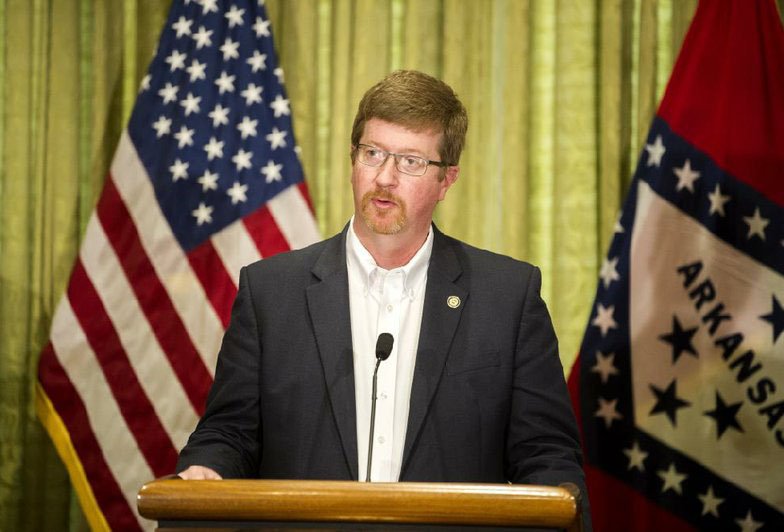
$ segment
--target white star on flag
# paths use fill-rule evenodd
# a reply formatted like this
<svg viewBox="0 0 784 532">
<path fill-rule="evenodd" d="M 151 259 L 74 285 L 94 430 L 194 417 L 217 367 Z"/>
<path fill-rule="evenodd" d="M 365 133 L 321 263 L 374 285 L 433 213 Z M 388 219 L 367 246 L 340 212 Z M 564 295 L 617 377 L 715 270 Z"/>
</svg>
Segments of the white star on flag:
<svg viewBox="0 0 784 532">
<path fill-rule="evenodd" d="M 282 177 L 281 171 L 284 165 L 280 164 L 275 164 L 273 160 L 269 160 L 265 167 L 261 168 L 261 173 L 265 175 L 266 179 L 266 183 L 268 184 L 274 181 L 280 181 Z"/>
<path fill-rule="evenodd" d="M 635 441 L 632 447 L 623 450 L 629 461 L 627 469 L 637 469 L 644 472 L 644 461 L 647 457 L 649 453 L 646 452 L 641 449 L 637 441 Z"/>
<path fill-rule="evenodd" d="M 199 106 L 201 99 L 201 97 L 194 96 L 193 94 L 189 92 L 186 98 L 179 102 L 184 109 L 185 116 L 188 116 L 192 113 L 197 113 L 201 110 Z"/>
<path fill-rule="evenodd" d="M 164 105 L 171 102 L 176 100 L 179 87 L 177 86 L 173 86 L 171 83 L 167 82 L 165 86 L 158 91 L 158 94 L 162 97 Z"/>
<path fill-rule="evenodd" d="M 142 92 L 147 90 L 150 88 L 151 76 L 150 74 L 146 74 L 143 78 L 141 82 L 139 91 Z"/>
<path fill-rule="evenodd" d="M 170 129 L 172 122 L 172 120 L 162 115 L 152 125 L 156 132 L 156 136 L 159 138 L 166 134 L 170 134 Z"/>
<path fill-rule="evenodd" d="M 220 104 L 216 104 L 215 108 L 207 115 L 212 119 L 213 123 L 213 127 L 217 128 L 220 125 L 224 125 L 228 124 L 229 120 L 228 121 L 229 108 L 225 108 Z"/>
<path fill-rule="evenodd" d="M 707 492 L 698 496 L 703 505 L 702 515 L 710 514 L 719 518 L 718 507 L 725 499 L 716 497 L 711 486 L 708 486 Z"/>
<path fill-rule="evenodd" d="M 622 419 L 622 415 L 616 409 L 618 399 L 609 400 L 609 401 L 599 396 L 598 400 L 600 405 L 598 409 L 595 413 L 595 416 L 604 419 L 606 427 L 609 428 L 614 420 L 618 419 Z"/>
<path fill-rule="evenodd" d="M 277 95 L 274 101 L 270 105 L 274 112 L 274 116 L 277 118 L 284 115 L 290 115 L 289 101 L 288 99 L 284 99 L 281 95 Z"/>
<path fill-rule="evenodd" d="M 269 27 L 270 25 L 270 21 L 263 20 L 258 16 L 254 25 L 253 24 L 253 29 L 255 32 L 257 37 L 262 37 L 262 36 L 266 37 L 270 35 Z"/>
<path fill-rule="evenodd" d="M 241 9 L 236 6 L 232 6 L 230 10 L 223 15 L 228 21 L 229 28 L 232 28 L 236 26 L 241 26 L 243 23 L 243 17 L 245 10 Z"/>
<path fill-rule="evenodd" d="M 171 54 L 164 61 L 170 65 L 170 71 L 174 72 L 179 69 L 183 69 L 185 66 L 185 61 L 187 57 L 186 53 L 181 53 L 177 50 L 173 50 Z"/>
<path fill-rule="evenodd" d="M 687 475 L 678 472 L 673 463 L 671 463 L 667 471 L 660 470 L 656 473 L 663 480 L 662 493 L 663 493 L 671 489 L 680 495 L 682 492 L 681 484 L 687 477 Z"/>
<path fill-rule="evenodd" d="M 174 136 L 178 141 L 178 147 L 181 148 L 188 146 L 193 145 L 193 139 L 194 129 L 189 129 L 183 124 L 180 129 Z"/>
<path fill-rule="evenodd" d="M 267 54 L 261 54 L 258 50 L 254 50 L 253 56 L 247 59 L 246 62 L 248 64 L 252 67 L 252 72 L 262 71 L 266 69 L 266 64 Z"/>
<path fill-rule="evenodd" d="M 189 166 L 189 162 L 184 162 L 177 158 L 173 164 L 169 169 L 172 175 L 172 180 L 175 182 L 181 179 L 187 179 L 188 177 L 187 170 Z"/>
<path fill-rule="evenodd" d="M 648 153 L 647 166 L 655 166 L 659 167 L 663 156 L 667 149 L 663 146 L 661 135 L 657 135 L 654 143 L 645 145 L 645 149 Z"/>
<path fill-rule="evenodd" d="M 613 319 L 614 309 L 614 304 L 606 308 L 601 304 L 597 304 L 597 315 L 591 323 L 600 328 L 602 336 L 606 336 L 607 332 L 611 329 L 617 328 L 617 322 Z"/>
<path fill-rule="evenodd" d="M 238 172 L 245 168 L 251 168 L 251 164 L 252 152 L 246 151 L 240 148 L 236 155 L 232 156 L 232 162 L 234 162 Z"/>
<path fill-rule="evenodd" d="M 239 57 L 239 41 L 232 41 L 228 36 L 225 40 L 223 45 L 219 48 L 223 55 L 223 60 L 227 61 L 231 59 L 235 59 Z"/>
<path fill-rule="evenodd" d="M 219 94 L 223 94 L 225 92 L 234 92 L 234 81 L 236 76 L 227 74 L 226 71 L 222 71 L 222 72 L 218 79 L 215 80 L 215 84 L 219 87 Z"/>
<path fill-rule="evenodd" d="M 205 170 L 204 174 L 197 179 L 198 183 L 202 185 L 202 191 L 205 192 L 209 190 L 217 190 L 218 186 L 217 187 L 218 174 L 210 172 L 209 170 Z"/>
<path fill-rule="evenodd" d="M 257 86 L 253 83 L 249 83 L 246 89 L 240 92 L 241 96 L 246 99 L 246 106 L 250 106 L 254 103 L 259 103 L 262 101 L 261 94 L 263 90 L 263 86 Z"/>
<path fill-rule="evenodd" d="M 197 50 L 199 50 L 206 46 L 212 46 L 211 36 L 214 30 L 207 30 L 204 26 L 200 26 L 197 32 L 191 35 L 196 43 Z"/>
<path fill-rule="evenodd" d="M 743 217 L 743 220 L 749 225 L 749 230 L 747 238 L 750 239 L 754 236 L 759 236 L 764 242 L 765 238 L 765 227 L 769 224 L 769 220 L 761 216 L 759 208 L 755 208 L 754 216 L 747 217 Z"/>
<path fill-rule="evenodd" d="M 236 204 L 239 202 L 243 202 L 247 201 L 246 193 L 248 188 L 248 186 L 244 184 L 240 184 L 239 182 L 235 182 L 231 188 L 227 189 L 227 193 L 231 198 L 232 204 Z"/>
<path fill-rule="evenodd" d="M 180 16 L 177 22 L 173 23 L 172 27 L 176 32 L 176 36 L 179 38 L 185 35 L 190 35 L 191 31 L 190 28 L 192 21 L 187 19 L 183 16 Z"/>
<path fill-rule="evenodd" d="M 685 188 L 694 193 L 694 182 L 700 177 L 701 173 L 696 171 L 691 168 L 691 164 L 688 158 L 682 168 L 674 168 L 673 171 L 679 179 L 675 190 L 680 191 Z"/>
<path fill-rule="evenodd" d="M 211 12 L 218 12 L 217 1 L 219 0 L 199 0 L 203 8 L 203 15 Z"/>
<path fill-rule="evenodd" d="M 224 141 L 218 141 L 213 135 L 208 143 L 204 147 L 204 149 L 207 154 L 208 160 L 211 161 L 216 158 L 221 158 L 223 155 L 223 151 Z"/>
<path fill-rule="evenodd" d="M 724 205 L 731 199 L 730 196 L 721 194 L 721 190 L 719 184 L 716 185 L 713 193 L 708 193 L 708 197 L 710 202 L 709 214 L 714 214 L 718 213 L 721 217 L 725 216 Z"/>
<path fill-rule="evenodd" d="M 755 521 L 750 510 L 747 514 L 744 519 L 738 519 L 735 521 L 741 529 L 742 532 L 755 532 L 761 528 L 765 524 L 761 522 Z"/>
<path fill-rule="evenodd" d="M 618 375 L 618 370 L 614 365 L 614 353 L 611 353 L 605 356 L 602 352 L 597 351 L 596 355 L 597 359 L 596 364 L 591 369 L 591 371 L 600 375 L 602 383 L 606 383 L 611 375 Z"/>
<path fill-rule="evenodd" d="M 206 63 L 201 63 L 197 60 L 193 58 L 191 65 L 185 69 L 190 74 L 190 81 L 193 82 L 200 79 L 206 79 Z"/>
<path fill-rule="evenodd" d="M 205 223 L 212 223 L 212 217 L 213 207 L 207 206 L 204 202 L 200 202 L 198 208 L 192 211 L 192 215 L 196 218 L 197 225 L 201 226 Z"/>
<path fill-rule="evenodd" d="M 616 258 L 610 259 L 605 258 L 601 267 L 600 276 L 604 284 L 605 290 L 609 287 L 612 282 L 620 279 L 617 269 L 618 257 L 614 257 Z"/>
<path fill-rule="evenodd" d="M 238 131 L 240 131 L 242 140 L 250 136 L 254 138 L 257 134 L 256 128 L 259 121 L 254 119 L 253 120 L 246 116 L 242 120 L 236 127 Z"/>
<path fill-rule="evenodd" d="M 273 127 L 271 134 L 266 135 L 265 139 L 270 142 L 271 149 L 281 148 L 287 146 L 285 139 L 287 132 L 285 131 L 280 131 L 277 127 Z"/>
</svg>

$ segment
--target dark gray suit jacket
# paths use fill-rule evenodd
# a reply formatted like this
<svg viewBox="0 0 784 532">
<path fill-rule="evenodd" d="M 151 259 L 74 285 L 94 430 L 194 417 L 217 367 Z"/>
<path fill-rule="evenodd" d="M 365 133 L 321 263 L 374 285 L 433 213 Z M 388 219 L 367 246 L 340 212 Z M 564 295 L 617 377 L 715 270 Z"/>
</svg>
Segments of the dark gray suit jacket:
<svg viewBox="0 0 784 532">
<path fill-rule="evenodd" d="M 551 320 L 540 296 L 540 271 L 529 264 L 474 248 L 434 230 L 434 244 L 429 268 L 400 481 L 510 482 L 554 485 L 574 481 L 585 494 L 577 429 L 567 393 Z M 195 464 L 211 467 L 225 477 L 247 477 L 312 479 L 357 479 L 357 444 L 354 384 L 356 378 L 371 379 L 371 375 L 354 376 L 344 232 L 307 248 L 265 259 L 243 269 L 230 323 L 223 342 L 205 414 L 180 455 L 177 472 Z M 456 309 L 446 303 L 450 295 L 461 298 Z M 375 353 L 356 353 L 371 358 Z"/>
</svg>

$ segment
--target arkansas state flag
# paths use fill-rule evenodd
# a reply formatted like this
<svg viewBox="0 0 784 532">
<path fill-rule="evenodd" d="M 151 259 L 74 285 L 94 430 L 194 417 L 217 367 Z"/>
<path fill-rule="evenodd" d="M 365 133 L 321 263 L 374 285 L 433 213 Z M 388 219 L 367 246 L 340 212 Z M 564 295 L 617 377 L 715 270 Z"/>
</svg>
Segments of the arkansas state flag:
<svg viewBox="0 0 784 532">
<path fill-rule="evenodd" d="M 602 265 L 596 296 L 570 386 L 583 430 L 588 486 L 596 531 L 697 530 L 784 531 L 784 30 L 773 0 L 702 0 L 699 5 L 646 142 L 609 251 Z"/>
</svg>

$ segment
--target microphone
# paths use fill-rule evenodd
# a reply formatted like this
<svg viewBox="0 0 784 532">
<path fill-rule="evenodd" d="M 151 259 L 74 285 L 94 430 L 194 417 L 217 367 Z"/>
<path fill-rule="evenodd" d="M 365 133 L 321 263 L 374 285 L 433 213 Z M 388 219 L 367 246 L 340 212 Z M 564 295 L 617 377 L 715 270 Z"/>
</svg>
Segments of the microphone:
<svg viewBox="0 0 784 532">
<path fill-rule="evenodd" d="M 390 356 L 393 346 L 394 340 L 392 334 L 384 332 L 380 334 L 377 340 L 376 347 L 376 355 L 377 361 L 373 375 L 372 394 L 371 416 L 370 423 L 368 451 L 368 459 L 366 473 L 366 482 L 370 482 L 372 459 L 374 428 L 377 393 L 377 373 L 381 362 L 385 360 Z"/>
</svg>

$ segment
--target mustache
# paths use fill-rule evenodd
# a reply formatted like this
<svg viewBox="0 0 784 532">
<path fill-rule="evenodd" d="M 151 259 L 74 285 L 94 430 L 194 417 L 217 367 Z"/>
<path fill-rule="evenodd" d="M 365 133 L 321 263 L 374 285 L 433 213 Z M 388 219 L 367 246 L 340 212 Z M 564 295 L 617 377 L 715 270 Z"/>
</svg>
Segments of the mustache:
<svg viewBox="0 0 784 532">
<path fill-rule="evenodd" d="M 379 199 L 384 200 L 391 201 L 399 205 L 403 203 L 401 199 L 396 195 L 387 190 L 383 189 L 378 189 L 365 193 L 363 198 L 363 202 L 368 202 L 374 199 Z"/>
</svg>

